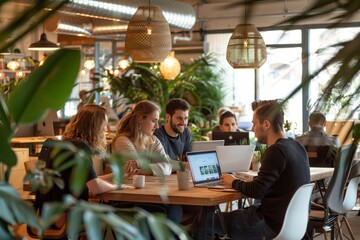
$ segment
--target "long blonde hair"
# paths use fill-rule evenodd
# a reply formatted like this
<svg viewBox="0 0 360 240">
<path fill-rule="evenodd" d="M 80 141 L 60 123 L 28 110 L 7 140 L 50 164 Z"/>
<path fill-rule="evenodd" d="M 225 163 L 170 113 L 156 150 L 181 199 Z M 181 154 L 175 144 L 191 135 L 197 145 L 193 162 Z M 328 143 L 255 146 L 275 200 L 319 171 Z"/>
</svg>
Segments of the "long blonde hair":
<svg viewBox="0 0 360 240">
<path fill-rule="evenodd" d="M 94 150 L 106 150 L 106 140 L 104 132 L 103 125 L 106 120 L 106 109 L 98 105 L 92 104 L 88 104 L 79 109 L 76 115 L 72 117 L 64 132 L 62 136 L 62 140 L 69 140 L 74 139 L 81 140 L 87 143 Z"/>
<path fill-rule="evenodd" d="M 144 119 L 152 114 L 153 112 L 158 111 L 160 112 L 160 107 L 155 103 L 148 100 L 143 100 L 138 102 L 135 106 L 133 111 L 127 114 L 123 117 L 119 123 L 116 135 L 113 139 L 112 144 L 116 141 L 117 137 L 121 135 L 128 137 L 132 142 L 138 151 L 142 151 L 146 150 L 147 146 L 153 142 L 155 137 L 149 136 L 140 131 L 140 119 Z"/>
</svg>

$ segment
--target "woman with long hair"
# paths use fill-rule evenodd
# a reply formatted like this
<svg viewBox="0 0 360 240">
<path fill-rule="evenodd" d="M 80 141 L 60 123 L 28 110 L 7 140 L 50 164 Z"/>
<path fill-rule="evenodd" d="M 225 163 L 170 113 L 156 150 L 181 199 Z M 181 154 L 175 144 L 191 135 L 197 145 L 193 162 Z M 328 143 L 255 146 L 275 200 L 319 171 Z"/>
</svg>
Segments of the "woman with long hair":
<svg viewBox="0 0 360 240">
<path fill-rule="evenodd" d="M 167 156 L 161 143 L 153 134 L 155 130 L 159 127 L 158 122 L 160 114 L 160 107 L 156 104 L 147 100 L 143 100 L 136 104 L 133 111 L 124 116 L 119 123 L 116 135 L 113 139 L 111 145 L 112 152 L 120 152 L 125 153 L 129 156 L 127 160 L 131 162 L 133 167 L 139 169 L 139 174 L 154 175 L 171 175 L 172 170 L 169 157 Z M 163 159 L 159 161 L 153 157 L 148 160 L 150 162 L 145 163 L 136 158 L 136 154 L 143 152 L 157 154 Z M 143 166 L 149 164 L 149 169 Z"/>
</svg>

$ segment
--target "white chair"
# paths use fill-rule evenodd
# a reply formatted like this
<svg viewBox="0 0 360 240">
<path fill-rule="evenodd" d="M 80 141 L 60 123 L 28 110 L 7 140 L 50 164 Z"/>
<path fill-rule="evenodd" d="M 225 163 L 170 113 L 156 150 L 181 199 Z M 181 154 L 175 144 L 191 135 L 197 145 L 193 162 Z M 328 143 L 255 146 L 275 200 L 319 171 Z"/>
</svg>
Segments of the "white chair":
<svg viewBox="0 0 360 240">
<path fill-rule="evenodd" d="M 310 199 L 311 195 L 314 185 L 314 183 L 308 183 L 310 184 L 305 184 L 298 188 L 298 189 L 294 194 L 287 208 L 283 224 L 279 234 L 273 240 L 297 240 L 301 239 L 305 234 L 307 227 L 309 216 Z"/>
</svg>

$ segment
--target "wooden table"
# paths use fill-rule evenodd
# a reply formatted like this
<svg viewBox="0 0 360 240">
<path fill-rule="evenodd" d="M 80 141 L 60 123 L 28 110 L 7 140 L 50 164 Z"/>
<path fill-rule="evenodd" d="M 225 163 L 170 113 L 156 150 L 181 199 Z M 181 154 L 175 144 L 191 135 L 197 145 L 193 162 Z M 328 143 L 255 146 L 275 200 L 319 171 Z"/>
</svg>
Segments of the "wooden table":
<svg viewBox="0 0 360 240">
<path fill-rule="evenodd" d="M 11 139 L 11 143 L 12 147 L 20 147 L 29 148 L 29 152 L 30 156 L 36 156 L 40 151 L 43 143 L 44 143 L 46 139 L 51 138 L 56 140 L 60 140 L 62 136 L 58 135 L 56 136 L 41 136 L 21 137 L 15 137 Z"/>
<path fill-rule="evenodd" d="M 22 137 L 15 137 L 11 139 L 11 143 L 14 144 L 36 144 L 45 142 L 46 139 L 50 138 L 60 140 L 61 138 L 61 136 L 59 135 L 57 136 L 40 136 Z"/>
<path fill-rule="evenodd" d="M 243 195 L 242 193 L 235 191 L 224 191 L 210 190 L 206 188 L 192 187 L 188 190 L 178 190 L 177 183 L 177 176 L 175 174 L 164 177 L 162 185 L 160 182 L 160 178 L 153 176 L 146 176 L 146 184 L 144 189 L 127 189 L 112 191 L 98 195 L 99 199 L 118 201 L 140 202 L 153 203 L 163 203 L 187 205 L 202 206 L 215 206 L 226 202 L 240 199 Z"/>
</svg>

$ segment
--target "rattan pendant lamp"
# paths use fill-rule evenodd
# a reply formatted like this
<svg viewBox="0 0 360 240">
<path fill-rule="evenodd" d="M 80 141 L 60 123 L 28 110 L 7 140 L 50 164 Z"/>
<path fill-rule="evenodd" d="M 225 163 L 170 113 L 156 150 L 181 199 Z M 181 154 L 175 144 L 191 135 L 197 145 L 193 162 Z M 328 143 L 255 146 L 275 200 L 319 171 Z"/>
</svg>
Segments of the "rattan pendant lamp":
<svg viewBox="0 0 360 240">
<path fill-rule="evenodd" d="M 171 34 L 169 25 L 166 20 L 163 14 L 158 6 L 151 6 L 149 1 L 149 6 L 139 6 L 137 10 L 129 22 L 126 33 L 125 46 L 126 50 L 134 62 L 162 62 L 167 56 L 172 48 Z"/>
<path fill-rule="evenodd" d="M 246 1 L 245 3 L 245 24 L 238 24 L 235 29 L 228 43 L 226 57 L 229 64 L 234 68 L 246 68 L 244 69 L 252 68 L 256 69 L 261 67 L 265 63 L 267 58 L 267 54 L 266 45 L 261 35 L 254 24 L 250 24 L 246 23 L 247 18 L 246 13 Z"/>
</svg>

